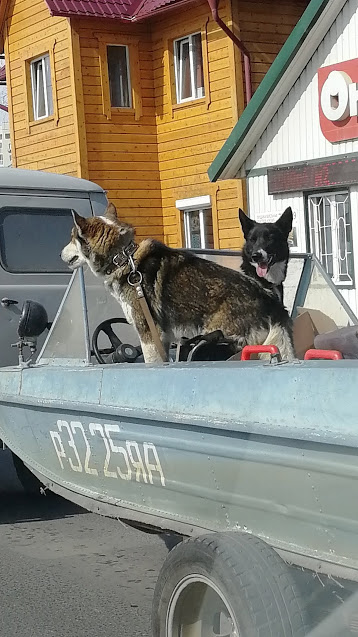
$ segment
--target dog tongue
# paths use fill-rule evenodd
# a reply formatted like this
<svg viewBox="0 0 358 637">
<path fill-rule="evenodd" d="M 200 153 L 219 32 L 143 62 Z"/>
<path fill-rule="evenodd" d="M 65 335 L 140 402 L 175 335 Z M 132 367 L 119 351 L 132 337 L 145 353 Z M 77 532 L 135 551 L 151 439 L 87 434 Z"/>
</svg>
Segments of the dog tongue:
<svg viewBox="0 0 358 637">
<path fill-rule="evenodd" d="M 257 273 L 259 277 L 266 277 L 264 276 L 268 273 L 267 272 L 268 267 L 266 263 L 259 263 L 257 267 Z"/>
</svg>

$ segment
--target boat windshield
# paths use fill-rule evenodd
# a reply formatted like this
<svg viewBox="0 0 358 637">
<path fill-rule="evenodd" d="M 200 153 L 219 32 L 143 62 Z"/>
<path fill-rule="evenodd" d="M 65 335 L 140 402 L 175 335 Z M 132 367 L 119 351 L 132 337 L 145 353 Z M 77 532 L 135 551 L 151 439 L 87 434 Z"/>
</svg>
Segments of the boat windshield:
<svg viewBox="0 0 358 637">
<path fill-rule="evenodd" d="M 87 365 L 96 363 L 93 353 L 92 339 L 95 328 L 105 320 L 113 318 L 125 318 L 120 305 L 106 290 L 101 280 L 93 275 L 89 268 L 81 268 L 73 273 L 50 331 L 37 360 L 37 364 L 74 365 Z M 314 311 L 332 322 L 332 328 L 358 324 L 358 320 L 353 313 L 342 295 L 325 272 L 317 259 L 311 255 L 292 255 L 289 264 L 284 293 L 286 307 L 294 318 L 305 309 Z M 202 250 L 197 252 L 200 257 L 212 260 L 232 269 L 239 270 L 241 262 L 240 252 Z M 122 342 L 138 346 L 139 342 L 138 336 L 133 327 L 126 324 L 117 324 L 113 328 Z M 106 334 L 100 333 L 98 342 L 99 348 L 105 348 L 109 345 Z"/>
</svg>

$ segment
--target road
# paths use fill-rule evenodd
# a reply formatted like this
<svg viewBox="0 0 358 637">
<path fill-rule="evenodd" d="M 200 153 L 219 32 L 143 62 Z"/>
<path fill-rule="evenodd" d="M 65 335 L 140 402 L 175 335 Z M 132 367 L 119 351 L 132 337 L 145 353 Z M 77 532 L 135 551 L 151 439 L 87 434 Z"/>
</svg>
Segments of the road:
<svg viewBox="0 0 358 637">
<path fill-rule="evenodd" d="M 161 539 L 126 527 L 119 522 L 88 513 L 76 506 L 54 496 L 28 496 L 9 478 L 10 470 L 5 472 L 2 461 L 0 497 L 0 637 L 150 637 L 151 604 L 156 578 L 168 550 Z"/>
</svg>

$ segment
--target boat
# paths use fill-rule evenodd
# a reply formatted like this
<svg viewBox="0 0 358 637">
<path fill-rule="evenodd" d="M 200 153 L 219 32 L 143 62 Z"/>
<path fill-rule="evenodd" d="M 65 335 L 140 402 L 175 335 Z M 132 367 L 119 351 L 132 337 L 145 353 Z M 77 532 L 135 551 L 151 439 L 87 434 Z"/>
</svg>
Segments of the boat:
<svg viewBox="0 0 358 637">
<path fill-rule="evenodd" d="M 132 327 L 126 324 L 119 306 L 90 271 L 79 269 L 73 274 L 40 353 L 36 352 L 36 338 L 49 328 L 46 314 L 30 304 L 24 308 L 19 325 L 19 365 L 0 369 L 0 437 L 44 486 L 89 510 L 121 520 L 146 531 L 173 534 L 192 539 L 173 550 L 173 556 L 206 537 L 238 537 L 243 544 L 250 537 L 275 553 L 281 561 L 335 577 L 358 581 L 358 511 L 354 506 L 358 476 L 358 433 L 356 420 L 358 359 L 284 361 L 274 354 L 263 360 L 174 360 L 161 364 L 130 362 L 98 364 L 93 354 L 95 350 L 108 359 L 113 353 L 106 340 L 116 322 L 117 339 L 135 349 L 139 341 Z M 306 309 L 327 317 L 340 327 L 355 326 L 358 321 L 315 257 L 311 255 L 292 256 L 285 295 L 293 318 Z M 153 634 L 174 636 L 178 627 L 203 621 L 201 615 L 192 620 L 183 595 L 204 580 L 195 575 L 174 586 L 162 620 L 158 592 Z M 226 635 L 238 635 L 239 623 L 232 601 L 213 580 L 204 584 L 217 600 L 210 604 L 230 626 Z M 241 257 L 235 252 L 206 251 L 199 251 L 199 255 L 237 270 Z M 182 610 L 178 619 L 179 599 Z"/>
</svg>

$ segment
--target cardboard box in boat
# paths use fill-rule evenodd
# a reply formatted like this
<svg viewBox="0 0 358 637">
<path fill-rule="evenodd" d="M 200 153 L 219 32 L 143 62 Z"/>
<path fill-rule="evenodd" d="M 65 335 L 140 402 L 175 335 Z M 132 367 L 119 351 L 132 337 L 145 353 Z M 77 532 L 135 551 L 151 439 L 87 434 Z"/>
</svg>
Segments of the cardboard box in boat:
<svg viewBox="0 0 358 637">
<path fill-rule="evenodd" d="M 297 309 L 298 314 L 293 324 L 293 338 L 296 355 L 298 359 L 303 359 L 305 352 L 309 349 L 314 348 L 314 340 L 317 335 L 329 332 L 338 328 L 337 327 L 336 323 L 328 316 L 319 310 L 299 307 Z"/>
</svg>

